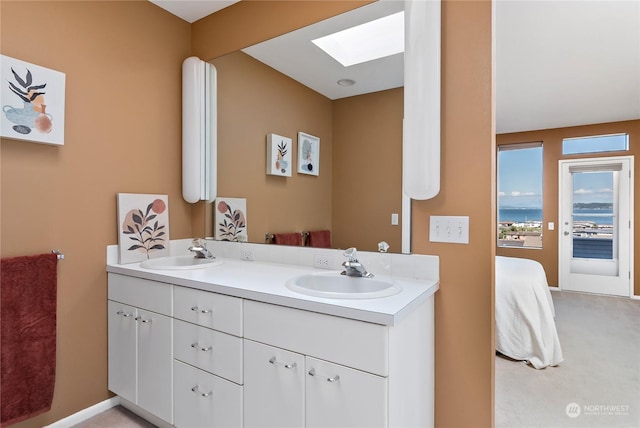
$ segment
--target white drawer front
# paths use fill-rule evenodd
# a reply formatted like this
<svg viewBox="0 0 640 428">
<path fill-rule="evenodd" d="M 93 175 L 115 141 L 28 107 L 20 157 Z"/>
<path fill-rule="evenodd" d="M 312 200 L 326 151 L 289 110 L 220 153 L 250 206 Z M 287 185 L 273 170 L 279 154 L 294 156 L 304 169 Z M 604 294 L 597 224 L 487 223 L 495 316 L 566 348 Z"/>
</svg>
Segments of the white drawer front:
<svg viewBox="0 0 640 428">
<path fill-rule="evenodd" d="M 178 320 L 174 319 L 174 339 L 173 346 L 174 358 L 239 384 L 243 383 L 242 369 L 243 351 L 242 339 L 237 337 Z"/>
<path fill-rule="evenodd" d="M 233 383 L 217 377 L 208 373 L 174 360 L 174 405 L 175 409 L 174 420 L 175 426 L 179 428 L 242 428 L 243 424 L 242 417 L 242 387 Z"/>
<path fill-rule="evenodd" d="M 123 303 L 155 312 L 170 316 L 172 315 L 172 285 L 165 283 L 138 278 L 118 274 L 108 273 L 108 299 Z"/>
<path fill-rule="evenodd" d="M 185 287 L 174 286 L 174 317 L 179 319 L 238 336 L 242 337 L 242 299 L 238 298 Z"/>
<path fill-rule="evenodd" d="M 388 376 L 388 327 L 380 325 L 258 302 L 246 300 L 244 304 L 244 333 L 246 338 L 303 354 L 323 359 L 383 376 Z"/>
</svg>

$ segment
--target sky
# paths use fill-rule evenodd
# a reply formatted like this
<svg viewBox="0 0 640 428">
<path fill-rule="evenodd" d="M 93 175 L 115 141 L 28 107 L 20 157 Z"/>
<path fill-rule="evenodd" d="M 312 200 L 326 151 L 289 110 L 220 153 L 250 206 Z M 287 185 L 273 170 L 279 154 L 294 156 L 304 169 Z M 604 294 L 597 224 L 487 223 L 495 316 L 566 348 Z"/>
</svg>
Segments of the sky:
<svg viewBox="0 0 640 428">
<path fill-rule="evenodd" d="M 542 174 L 543 162 L 542 155 L 543 147 L 533 147 L 523 149 L 498 151 L 498 208 L 542 208 Z M 611 172 L 601 172 L 599 173 L 580 173 L 574 174 L 574 203 L 599 202 L 612 202 L 613 181 Z M 579 147 L 578 151 L 603 151 L 624 150 L 628 148 L 628 135 L 620 135 L 591 137 L 578 140 L 577 139 L 565 140 L 565 149 L 569 149 L 573 146 Z M 550 166 L 557 168 L 557 164 Z"/>
<path fill-rule="evenodd" d="M 500 208 L 542 208 L 542 169 L 543 165 L 542 156 L 542 147 L 534 147 L 534 148 L 500 151 L 498 154 L 498 203 Z"/>
</svg>

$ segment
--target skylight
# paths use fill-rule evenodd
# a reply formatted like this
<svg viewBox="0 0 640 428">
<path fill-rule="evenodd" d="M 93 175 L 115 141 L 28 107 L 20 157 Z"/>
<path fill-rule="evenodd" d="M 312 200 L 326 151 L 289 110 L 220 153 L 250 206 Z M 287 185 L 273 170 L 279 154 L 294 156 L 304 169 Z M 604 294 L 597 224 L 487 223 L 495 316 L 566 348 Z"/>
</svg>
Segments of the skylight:
<svg viewBox="0 0 640 428">
<path fill-rule="evenodd" d="M 404 12 L 400 12 L 353 27 L 313 40 L 311 41 L 345 67 L 389 56 L 400 53 L 404 51 Z"/>
</svg>

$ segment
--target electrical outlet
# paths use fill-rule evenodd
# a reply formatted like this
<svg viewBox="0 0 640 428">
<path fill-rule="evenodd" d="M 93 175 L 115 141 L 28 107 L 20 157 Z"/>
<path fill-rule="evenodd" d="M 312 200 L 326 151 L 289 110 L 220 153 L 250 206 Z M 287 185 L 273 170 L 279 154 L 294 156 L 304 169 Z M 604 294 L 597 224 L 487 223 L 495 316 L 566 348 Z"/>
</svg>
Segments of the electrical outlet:
<svg viewBox="0 0 640 428">
<path fill-rule="evenodd" d="M 331 262 L 330 257 L 331 256 L 325 255 L 314 255 L 314 266 L 315 268 L 324 269 L 330 269 Z"/>
<path fill-rule="evenodd" d="M 241 248 L 239 252 L 240 258 L 241 260 L 248 261 L 253 261 L 254 259 L 254 253 L 253 248 L 249 247 L 245 248 Z"/>
</svg>

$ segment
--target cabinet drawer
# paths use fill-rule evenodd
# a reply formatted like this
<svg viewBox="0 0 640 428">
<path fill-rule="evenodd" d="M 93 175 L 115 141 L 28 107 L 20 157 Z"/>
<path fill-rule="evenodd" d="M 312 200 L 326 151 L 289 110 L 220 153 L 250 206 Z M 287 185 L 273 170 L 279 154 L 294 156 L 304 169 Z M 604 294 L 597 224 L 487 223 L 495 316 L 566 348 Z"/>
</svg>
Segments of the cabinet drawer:
<svg viewBox="0 0 640 428">
<path fill-rule="evenodd" d="M 241 337 L 242 333 L 242 299 L 238 298 L 185 287 L 174 286 L 174 317 L 179 319 Z"/>
<path fill-rule="evenodd" d="M 303 354 L 315 357 L 383 376 L 388 376 L 388 327 L 380 325 L 301 310 L 246 300 L 244 304 L 244 334 L 246 338 Z"/>
<path fill-rule="evenodd" d="M 174 339 L 173 346 L 174 358 L 239 384 L 243 383 L 242 369 L 243 351 L 242 339 L 237 337 L 178 320 L 174 319 Z"/>
<path fill-rule="evenodd" d="M 241 428 L 243 424 L 242 417 L 242 387 L 203 371 L 174 360 L 174 372 L 175 376 L 174 389 L 174 405 L 175 409 L 174 422 L 175 426 L 179 428 Z"/>
<path fill-rule="evenodd" d="M 306 357 L 306 388 L 305 403 L 306 427 L 311 428 L 319 427 L 354 428 L 386 427 L 388 423 L 388 387 L 386 378 L 308 357 Z"/>
<path fill-rule="evenodd" d="M 171 316 L 172 304 L 172 287 L 170 284 L 138 278 L 112 273 L 108 273 L 108 299 L 123 303 L 169 316 Z"/>
</svg>

